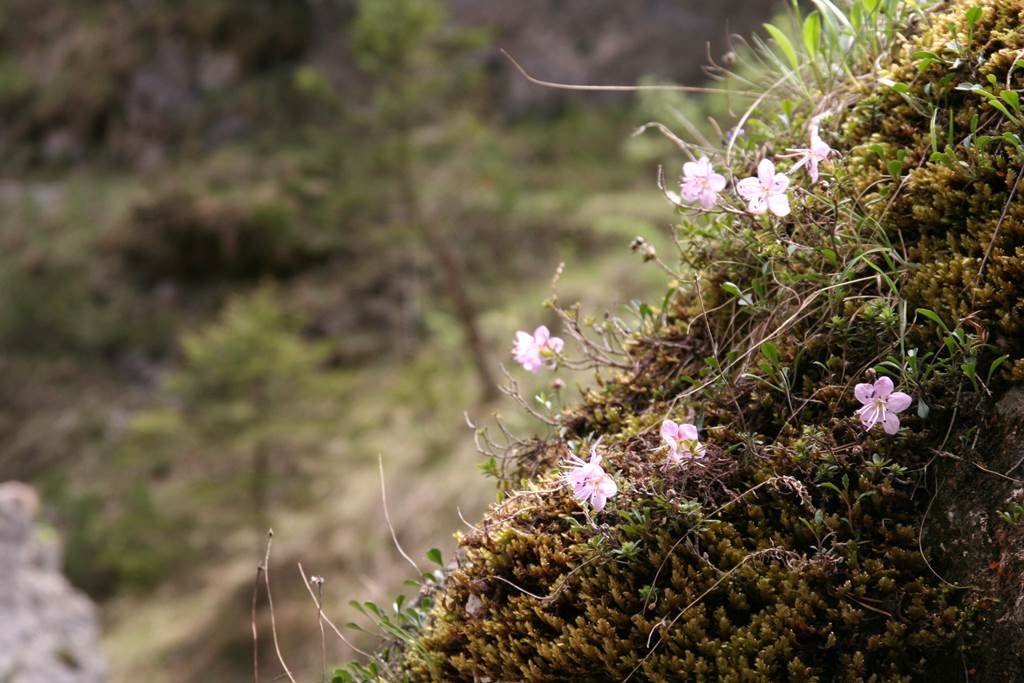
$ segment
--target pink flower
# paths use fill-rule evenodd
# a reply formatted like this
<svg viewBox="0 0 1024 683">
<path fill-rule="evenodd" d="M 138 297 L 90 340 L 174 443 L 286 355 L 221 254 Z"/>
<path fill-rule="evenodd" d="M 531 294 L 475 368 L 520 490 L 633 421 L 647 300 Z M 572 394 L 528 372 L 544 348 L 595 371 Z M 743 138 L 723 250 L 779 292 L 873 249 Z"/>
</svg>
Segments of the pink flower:
<svg viewBox="0 0 1024 683">
<path fill-rule="evenodd" d="M 516 341 L 512 352 L 515 360 L 530 372 L 536 374 L 542 368 L 553 369 L 557 364 L 557 358 L 564 346 L 563 340 L 557 337 L 552 337 L 547 327 L 542 325 L 536 329 L 532 335 L 524 331 L 517 331 L 516 336 Z"/>
<path fill-rule="evenodd" d="M 896 434 L 900 426 L 900 422 L 897 414 L 909 407 L 912 401 L 912 397 L 906 393 L 893 391 L 894 387 L 892 380 L 887 377 L 881 377 L 873 383 L 858 383 L 855 388 L 855 395 L 857 399 L 864 406 L 855 412 L 866 430 L 870 430 L 877 424 L 881 423 L 885 432 L 891 435 Z"/>
<path fill-rule="evenodd" d="M 770 210 L 775 215 L 781 217 L 790 214 L 790 204 L 786 192 L 789 186 L 789 180 L 787 176 L 776 172 L 774 163 L 768 159 L 764 159 L 759 163 L 757 176 L 743 179 L 737 183 L 737 192 L 748 201 L 748 211 L 755 215 L 761 215 Z"/>
<path fill-rule="evenodd" d="M 586 462 L 575 456 L 568 459 L 572 469 L 564 476 L 565 480 L 573 489 L 573 496 L 582 503 L 588 502 L 596 512 L 602 512 L 608 499 L 615 496 L 618 491 L 617 485 L 610 475 L 606 473 L 600 464 L 602 457 L 597 451 L 597 443 L 592 447 L 590 461 Z"/>
<path fill-rule="evenodd" d="M 718 195 L 727 186 L 724 176 L 715 172 L 707 156 L 702 156 L 698 161 L 685 163 L 683 167 L 683 174 L 680 187 L 682 199 L 690 202 L 699 201 L 702 207 L 706 210 L 713 208 L 717 201 Z"/>
<path fill-rule="evenodd" d="M 819 163 L 826 161 L 833 151 L 831 147 L 819 137 L 818 128 L 815 124 L 811 129 L 810 146 L 806 153 L 806 158 L 809 170 L 809 174 L 813 182 L 817 182 L 819 178 Z"/>
<path fill-rule="evenodd" d="M 675 464 L 680 464 L 684 457 L 695 459 L 703 457 L 706 449 L 698 441 L 698 431 L 695 425 L 687 423 L 679 424 L 667 418 L 662 424 L 660 432 L 663 440 L 669 448 L 668 459 Z"/>
</svg>

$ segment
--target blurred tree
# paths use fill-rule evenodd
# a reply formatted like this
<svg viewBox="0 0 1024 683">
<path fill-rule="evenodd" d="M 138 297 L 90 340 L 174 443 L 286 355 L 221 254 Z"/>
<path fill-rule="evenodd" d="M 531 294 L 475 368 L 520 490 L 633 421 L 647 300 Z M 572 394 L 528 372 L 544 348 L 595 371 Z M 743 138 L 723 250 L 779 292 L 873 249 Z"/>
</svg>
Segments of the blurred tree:
<svg viewBox="0 0 1024 683">
<path fill-rule="evenodd" d="M 447 151 L 422 140 L 421 134 L 449 114 L 451 102 L 457 96 L 463 104 L 479 79 L 478 61 L 460 58 L 479 44 L 480 34 L 453 27 L 446 19 L 443 5 L 435 0 L 360 0 L 352 30 L 354 56 L 358 64 L 372 79 L 371 96 L 362 121 L 368 132 L 377 140 L 382 162 L 380 182 L 389 185 L 393 221 L 413 228 L 430 254 L 463 332 L 466 349 L 475 366 L 481 389 L 481 400 L 488 403 L 497 397 L 497 386 L 479 328 L 477 310 L 469 293 L 455 237 L 444 230 L 444 216 L 426 209 L 422 190 L 428 164 L 437 164 Z M 415 268 L 395 277 L 416 278 Z"/>
<path fill-rule="evenodd" d="M 273 504 L 288 491 L 301 492 L 307 473 L 302 467 L 314 461 L 283 456 L 311 450 L 323 442 L 324 433 L 336 415 L 337 398 L 343 393 L 343 376 L 322 370 L 328 354 L 326 346 L 302 338 L 298 321 L 280 306 L 274 289 L 265 287 L 230 302 L 220 320 L 182 338 L 183 366 L 168 379 L 167 385 L 175 399 L 172 405 L 144 410 L 134 417 L 122 445 L 128 467 L 153 481 L 170 507 L 188 512 L 197 501 L 204 510 L 221 508 L 229 529 L 239 517 L 251 521 L 263 538 Z M 203 527 L 214 536 L 218 533 L 208 519 Z M 249 505 L 238 504 L 247 497 Z"/>
</svg>

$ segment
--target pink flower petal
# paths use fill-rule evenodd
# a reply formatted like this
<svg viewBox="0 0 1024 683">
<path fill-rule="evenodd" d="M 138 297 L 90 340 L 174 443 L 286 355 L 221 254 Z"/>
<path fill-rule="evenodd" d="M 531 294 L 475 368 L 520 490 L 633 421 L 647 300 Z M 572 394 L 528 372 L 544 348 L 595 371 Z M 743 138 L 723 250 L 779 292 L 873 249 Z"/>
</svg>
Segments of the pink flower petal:
<svg viewBox="0 0 1024 683">
<path fill-rule="evenodd" d="M 682 198 L 687 201 L 696 201 L 699 197 L 701 193 L 701 189 L 696 181 L 688 180 L 683 183 L 680 188 Z"/>
<path fill-rule="evenodd" d="M 766 158 L 759 163 L 757 174 L 759 181 L 763 188 L 770 188 L 775 176 L 775 166 L 773 162 Z"/>
<path fill-rule="evenodd" d="M 745 199 L 750 200 L 762 193 L 761 187 L 757 178 L 749 177 L 739 181 L 736 186 L 737 191 L 740 196 Z"/>
<path fill-rule="evenodd" d="M 748 212 L 755 215 L 763 215 L 768 209 L 768 203 L 763 196 L 757 196 L 750 199 L 748 206 Z"/>
<path fill-rule="evenodd" d="M 709 210 L 713 208 L 717 200 L 717 194 L 709 188 L 701 192 L 699 197 L 702 208 Z"/>
<path fill-rule="evenodd" d="M 679 430 L 679 425 L 670 419 L 665 419 L 662 424 L 660 431 L 662 438 L 667 439 L 674 439 L 677 437 Z"/>
<path fill-rule="evenodd" d="M 878 409 L 872 404 L 866 405 L 857 411 L 857 414 L 861 422 L 865 429 L 870 430 L 879 420 Z"/>
<path fill-rule="evenodd" d="M 861 403 L 865 405 L 869 404 L 872 400 L 874 396 L 874 386 L 869 383 L 860 383 L 855 386 L 855 398 Z"/>
<path fill-rule="evenodd" d="M 716 173 L 712 173 L 709 177 L 709 185 L 712 190 L 716 192 L 720 192 L 724 190 L 727 184 L 725 177 L 723 175 Z"/>
<path fill-rule="evenodd" d="M 875 397 L 885 400 L 887 399 L 894 389 L 894 384 L 890 378 L 883 376 L 874 381 L 874 391 Z"/>
<path fill-rule="evenodd" d="M 770 187 L 770 192 L 773 194 L 779 194 L 784 192 L 788 189 L 790 182 L 788 176 L 781 174 L 776 174 L 772 180 Z"/>
<path fill-rule="evenodd" d="M 545 345 L 550 337 L 550 332 L 546 326 L 542 325 L 535 329 L 533 337 L 537 344 L 541 346 Z"/>
<path fill-rule="evenodd" d="M 784 217 L 790 213 L 790 203 L 787 195 L 783 194 L 773 194 L 767 198 L 767 206 L 775 216 Z"/>
<path fill-rule="evenodd" d="M 618 490 L 617 484 L 611 476 L 605 475 L 603 479 L 597 484 L 597 491 L 603 496 L 607 498 L 613 497 L 617 494 Z"/>
<path fill-rule="evenodd" d="M 590 497 L 590 502 L 595 512 L 602 512 L 606 504 L 607 498 L 599 492 L 594 492 Z"/>
<path fill-rule="evenodd" d="M 893 413 L 898 413 L 908 408 L 912 402 L 912 397 L 904 392 L 894 392 L 890 394 L 886 403 L 887 410 Z"/>
<path fill-rule="evenodd" d="M 551 337 L 548 342 L 548 347 L 553 353 L 557 354 L 561 353 L 564 347 L 564 342 L 561 338 L 557 337 Z"/>
<path fill-rule="evenodd" d="M 883 421 L 883 428 L 886 433 L 892 435 L 896 434 L 900 427 L 900 421 L 897 415 L 891 412 L 887 412 Z"/>
<path fill-rule="evenodd" d="M 687 423 L 680 426 L 679 431 L 681 438 L 688 441 L 697 441 L 699 435 L 696 426 L 692 424 Z"/>
</svg>

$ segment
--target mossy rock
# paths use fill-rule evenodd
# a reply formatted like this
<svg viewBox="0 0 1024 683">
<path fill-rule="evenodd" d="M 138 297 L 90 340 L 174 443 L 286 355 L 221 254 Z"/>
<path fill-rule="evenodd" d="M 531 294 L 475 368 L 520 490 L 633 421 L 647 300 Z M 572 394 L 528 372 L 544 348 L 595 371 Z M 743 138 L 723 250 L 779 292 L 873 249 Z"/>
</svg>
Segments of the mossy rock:
<svg viewBox="0 0 1024 683">
<path fill-rule="evenodd" d="M 793 215 L 775 221 L 728 213 L 708 228 L 681 226 L 686 241 L 683 251 L 694 273 L 674 280 L 666 303 L 623 347 L 623 359 L 577 407 L 558 415 L 559 434 L 507 454 L 525 476 L 506 480 L 505 496 L 460 542 L 460 553 L 440 586 L 426 593 L 434 608 L 421 631 L 382 664 L 398 680 L 960 681 L 967 669 L 987 681 L 1022 680 L 1024 663 L 1019 655 L 997 655 L 986 643 L 1020 651 L 1024 618 L 1011 607 L 1024 599 L 1019 580 L 998 578 L 981 558 L 1000 555 L 999 571 L 1020 571 L 1023 561 L 1010 548 L 1024 537 L 1020 527 L 997 528 L 996 514 L 1017 480 L 1009 475 L 1017 429 L 995 401 L 1021 381 L 1024 364 L 1024 205 L 1014 188 L 1024 163 L 1011 88 L 1024 86 L 1024 68 L 1017 64 L 1024 42 L 1024 2 L 960 0 L 929 14 L 911 13 L 901 41 L 837 92 L 758 114 L 769 133 L 738 145 L 731 172 L 750 176 L 760 157 L 807 145 L 803 133 L 812 116 L 831 111 L 822 133 L 841 154 L 828 188 L 795 191 Z M 895 437 L 863 430 L 854 418 L 853 384 L 878 371 L 896 375 L 918 399 Z M 566 491 L 556 465 L 569 453 L 582 453 L 597 447 L 620 489 L 604 511 L 590 517 Z M 666 416 L 701 424 L 708 452 L 698 465 L 666 467 L 656 432 Z M 983 519 L 983 539 L 965 539 L 965 521 L 949 522 L 954 489 L 969 521 Z M 953 543 L 973 543 L 973 553 L 952 553 Z"/>
</svg>

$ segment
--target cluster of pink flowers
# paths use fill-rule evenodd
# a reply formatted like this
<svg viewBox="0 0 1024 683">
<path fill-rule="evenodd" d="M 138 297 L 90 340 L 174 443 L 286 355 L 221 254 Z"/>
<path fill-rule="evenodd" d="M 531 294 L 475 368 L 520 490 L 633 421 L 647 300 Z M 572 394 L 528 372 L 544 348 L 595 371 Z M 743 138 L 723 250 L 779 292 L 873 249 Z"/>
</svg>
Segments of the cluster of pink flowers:
<svg viewBox="0 0 1024 683">
<path fill-rule="evenodd" d="M 880 423 L 887 434 L 895 435 L 901 426 L 897 415 L 911 405 L 912 397 L 906 393 L 895 391 L 893 381 L 885 376 L 871 383 L 856 384 L 854 395 L 863 406 L 855 412 L 865 429 L 869 431 Z M 618 486 L 613 478 L 601 467 L 602 457 L 597 451 L 599 443 L 592 445 L 590 461 L 585 461 L 576 456 L 570 456 L 567 462 L 568 470 L 564 476 L 565 483 L 571 487 L 573 495 L 581 504 L 588 504 L 596 512 L 602 512 L 608 500 L 618 494 Z M 698 427 L 691 423 L 679 423 L 665 418 L 660 427 L 661 438 L 667 450 L 667 464 L 678 465 L 699 460 L 705 456 L 706 448 L 700 443 Z"/>
<path fill-rule="evenodd" d="M 685 457 L 692 460 L 702 458 L 705 452 L 704 446 L 699 442 L 697 426 L 689 423 L 678 424 L 670 419 L 665 419 L 661 426 L 660 432 L 662 439 L 668 447 L 668 461 L 674 464 L 681 464 Z"/>
<path fill-rule="evenodd" d="M 541 325 L 531 334 L 521 330 L 516 333 L 516 341 L 512 352 L 515 360 L 527 370 L 532 373 L 537 374 L 542 368 L 554 369 L 557 365 L 559 355 L 565 345 L 561 338 L 551 336 L 550 332 L 546 326 Z"/>
<path fill-rule="evenodd" d="M 768 212 L 780 217 L 788 215 L 791 211 L 788 193 L 790 178 L 785 174 L 777 172 L 774 162 L 769 159 L 764 159 L 759 163 L 757 175 L 739 180 L 736 184 L 736 193 L 747 202 L 747 211 L 754 215 L 762 215 Z M 711 210 L 718 202 L 719 194 L 724 191 L 727 184 L 725 177 L 716 172 L 707 156 L 703 156 L 696 161 L 684 164 L 680 185 L 680 198 L 690 203 L 699 202 L 703 210 Z M 818 182 L 820 174 L 819 167 L 833 152 L 832 148 L 821 139 L 816 119 L 810 126 L 810 143 L 808 148 L 793 151 L 801 158 L 792 168 L 791 173 L 806 165 L 812 181 Z"/>
<path fill-rule="evenodd" d="M 564 476 L 566 483 L 572 487 L 574 497 L 582 503 L 589 503 L 596 512 L 602 512 L 608 499 L 616 495 L 618 491 L 618 487 L 613 478 L 607 474 L 601 465 L 602 456 L 597 452 L 597 442 L 591 449 L 591 457 L 588 463 L 575 456 L 569 458 L 568 464 L 571 468 Z"/>
<path fill-rule="evenodd" d="M 910 406 L 913 400 L 909 394 L 897 391 L 891 378 L 881 377 L 872 382 L 856 384 L 854 395 L 861 405 L 855 414 L 867 432 L 879 424 L 888 435 L 895 435 L 900 429 L 899 414 Z M 768 158 L 760 160 L 756 176 L 741 179 L 735 184 L 736 193 L 747 203 L 746 210 L 753 215 L 773 214 L 780 217 L 788 215 L 791 209 L 788 193 L 790 186 L 789 175 L 777 172 L 774 162 Z M 603 511 L 609 499 L 617 495 L 620 490 L 615 480 L 602 466 L 602 457 L 595 442 L 588 462 L 573 454 L 566 462 L 567 469 L 562 478 L 576 499 L 599 513 Z M 698 203 L 705 211 L 714 208 L 727 186 L 726 178 L 716 171 L 707 157 L 703 156 L 697 160 L 684 164 L 679 196 L 666 192 L 674 202 Z M 515 360 L 531 373 L 556 368 L 564 345 L 563 340 L 553 336 L 543 324 L 532 333 L 517 331 L 513 354 Z M 705 457 L 706 450 L 699 438 L 697 425 L 665 419 L 660 426 L 660 435 L 666 455 L 666 464 L 677 466 L 695 462 Z M 809 147 L 790 151 L 800 159 L 790 170 L 791 174 L 805 166 L 812 181 L 818 183 L 820 176 L 820 165 L 828 161 L 834 150 L 820 138 L 817 120 L 811 122 Z"/>
</svg>

